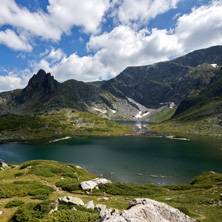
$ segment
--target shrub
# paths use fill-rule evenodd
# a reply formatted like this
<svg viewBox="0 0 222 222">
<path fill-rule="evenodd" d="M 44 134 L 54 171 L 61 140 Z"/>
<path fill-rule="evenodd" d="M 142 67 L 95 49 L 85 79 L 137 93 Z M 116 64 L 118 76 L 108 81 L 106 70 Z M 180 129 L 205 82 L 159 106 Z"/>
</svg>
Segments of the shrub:
<svg viewBox="0 0 222 222">
<path fill-rule="evenodd" d="M 99 218 L 99 214 L 94 214 L 81 211 L 66 210 L 62 210 L 54 213 L 45 217 L 45 218 L 40 220 L 40 222 L 68 222 L 72 221 L 77 222 L 94 222 Z"/>
<path fill-rule="evenodd" d="M 10 198 L 16 196 L 22 197 L 27 196 L 45 195 L 49 195 L 50 193 L 54 191 L 53 188 L 47 186 L 38 181 L 14 181 L 16 182 L 10 183 L 0 184 L 0 198 Z"/>
<path fill-rule="evenodd" d="M 66 191 L 70 192 L 80 190 L 80 186 L 78 185 L 81 184 L 77 181 L 71 180 L 63 180 L 58 182 L 57 181 L 56 186 L 61 188 Z"/>
<path fill-rule="evenodd" d="M 45 200 L 49 199 L 48 198 L 48 195 L 35 195 L 37 196 L 33 196 L 31 199 Z"/>
<path fill-rule="evenodd" d="M 5 206 L 5 208 L 11 208 L 20 206 L 24 204 L 24 201 L 20 200 L 11 200 L 13 201 L 9 201 Z"/>
<path fill-rule="evenodd" d="M 14 174 L 14 177 L 19 177 L 25 174 L 21 172 L 19 173 Z"/>
<path fill-rule="evenodd" d="M 162 192 L 163 190 L 163 188 L 153 184 L 147 184 L 143 185 L 131 184 L 120 183 L 117 183 L 113 184 L 100 184 L 99 187 L 101 189 L 93 191 L 96 192 L 105 192 L 109 194 L 115 195 L 134 196 L 138 196 L 151 195 L 158 192 Z"/>
<path fill-rule="evenodd" d="M 48 214 L 50 210 L 50 208 L 49 206 L 51 202 L 49 201 L 44 201 L 46 202 L 38 203 L 30 203 L 26 205 L 24 205 L 20 207 L 19 208 L 11 219 L 10 221 L 13 222 L 35 222 L 39 221 L 39 219 L 43 218 L 43 216 Z"/>
</svg>

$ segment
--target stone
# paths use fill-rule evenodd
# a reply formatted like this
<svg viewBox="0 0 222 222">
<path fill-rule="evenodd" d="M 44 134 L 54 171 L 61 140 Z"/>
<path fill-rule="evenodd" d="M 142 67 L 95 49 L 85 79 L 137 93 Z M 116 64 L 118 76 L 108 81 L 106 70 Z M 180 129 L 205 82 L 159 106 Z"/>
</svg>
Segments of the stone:
<svg viewBox="0 0 222 222">
<path fill-rule="evenodd" d="M 97 185 L 102 184 L 111 183 L 111 181 L 104 178 L 96 178 L 90 181 L 84 181 L 80 183 L 81 188 L 84 190 L 91 190 L 98 187 L 97 186 Z"/>
<path fill-rule="evenodd" d="M 71 205 L 84 206 L 84 202 L 82 201 L 83 200 L 77 197 L 67 196 L 65 196 L 63 197 L 58 198 L 59 204 L 66 204 Z"/>
<path fill-rule="evenodd" d="M 92 181 L 84 181 L 80 183 L 81 188 L 84 190 L 90 190 L 94 189 L 97 185 L 97 183 Z"/>
<path fill-rule="evenodd" d="M 101 216 L 106 210 L 106 205 L 101 204 L 97 204 L 94 209 L 98 211 L 100 214 Z"/>
<path fill-rule="evenodd" d="M 95 207 L 93 201 L 94 200 L 90 201 L 86 204 L 85 205 L 86 208 L 90 209 L 94 209 Z"/>
<path fill-rule="evenodd" d="M 97 221 L 98 222 L 104 222 L 102 221 L 111 222 L 192 222 L 196 221 L 195 219 L 191 218 L 183 213 L 177 209 L 170 206 L 164 203 L 159 202 L 149 199 L 143 199 L 139 198 L 131 201 L 130 202 L 130 206 L 131 206 L 129 210 L 125 210 L 120 214 L 116 213 L 114 214 L 113 215 L 111 211 L 107 210 L 103 213 Z"/>
<path fill-rule="evenodd" d="M 222 201 L 222 193 L 220 193 L 220 198 Z"/>
<path fill-rule="evenodd" d="M 57 211 L 58 211 L 59 202 L 58 204 L 58 202 L 54 202 L 49 205 L 49 206 L 51 210 L 50 210 L 49 214 L 51 214 Z"/>
<path fill-rule="evenodd" d="M 8 167 L 8 164 L 2 161 L 0 161 L 0 167 L 4 168 Z"/>
<path fill-rule="evenodd" d="M 3 212 L 4 211 L 0 211 L 0 216 Z"/>
</svg>

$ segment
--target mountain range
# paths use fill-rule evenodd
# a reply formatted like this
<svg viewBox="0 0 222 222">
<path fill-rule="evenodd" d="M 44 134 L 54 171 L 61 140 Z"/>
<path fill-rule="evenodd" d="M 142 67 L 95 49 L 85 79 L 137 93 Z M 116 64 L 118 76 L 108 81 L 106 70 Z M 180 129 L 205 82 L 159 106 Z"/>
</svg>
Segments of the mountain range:
<svg viewBox="0 0 222 222">
<path fill-rule="evenodd" d="M 215 46 L 210 48 L 198 50 L 181 57 L 168 61 L 145 66 L 133 67 L 128 67 L 116 77 L 106 81 L 86 83 L 74 80 L 69 80 L 59 84 L 51 74 L 41 70 L 30 79 L 28 85 L 23 89 L 19 89 L 11 91 L 0 93 L 0 116 L 8 114 L 26 115 L 28 114 L 39 113 L 56 110 L 63 108 L 70 108 L 82 111 L 87 111 L 109 119 L 148 120 L 157 120 L 156 116 L 166 116 L 162 120 L 168 119 L 173 115 L 178 115 L 199 102 L 205 92 L 209 97 L 209 101 L 213 97 L 217 97 L 216 94 L 221 92 L 220 88 L 216 91 L 211 89 L 220 87 L 221 76 L 222 56 L 222 46 Z"/>
</svg>

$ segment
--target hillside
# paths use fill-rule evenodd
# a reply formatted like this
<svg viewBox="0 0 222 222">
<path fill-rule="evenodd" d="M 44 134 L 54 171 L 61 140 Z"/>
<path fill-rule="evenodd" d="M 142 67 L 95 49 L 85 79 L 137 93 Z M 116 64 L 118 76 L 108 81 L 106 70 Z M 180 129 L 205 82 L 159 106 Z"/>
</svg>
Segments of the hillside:
<svg viewBox="0 0 222 222">
<path fill-rule="evenodd" d="M 85 111 L 97 114 L 102 117 L 110 119 L 111 117 L 116 115 L 120 118 L 126 119 L 131 117 L 133 112 L 135 115 L 139 111 L 129 103 L 128 103 L 126 99 L 121 99 L 117 98 L 110 93 L 95 86 L 87 84 L 86 83 L 74 80 L 69 80 L 65 82 L 61 83 L 55 80 L 53 76 L 49 73 L 47 73 L 43 70 L 39 70 L 29 81 L 27 86 L 23 89 L 0 93 L 0 116 L 8 114 L 22 115 L 37 114 L 39 113 L 53 111 L 65 108 L 69 108 L 81 111 Z M 120 110 L 126 110 L 123 112 Z"/>
<path fill-rule="evenodd" d="M 181 57 L 168 61 L 146 66 L 134 67 L 128 67 L 116 77 L 106 81 L 86 83 L 74 80 L 69 80 L 59 84 L 51 74 L 41 70 L 31 78 L 27 86 L 23 89 L 0 93 L 0 116 L 8 114 L 24 115 L 52 111 L 64 108 L 69 108 L 81 111 L 85 111 L 99 115 L 101 117 L 111 119 L 118 119 L 161 122 L 160 121 L 169 119 L 174 113 L 171 109 L 177 107 L 183 99 L 196 96 L 207 87 L 211 80 L 222 64 L 222 46 L 216 46 L 206 49 L 198 50 Z"/>
<path fill-rule="evenodd" d="M 10 142 L 14 141 L 19 142 L 47 142 L 67 137 L 80 136 L 84 135 L 91 136 L 89 135 L 98 136 L 110 136 L 130 134 L 132 133 L 131 128 L 99 117 L 94 114 L 92 114 L 85 112 L 81 112 L 70 109 L 62 109 L 58 111 L 47 112 L 41 114 L 21 116 L 12 114 L 0 117 L 1 124 L 0 125 L 0 142 Z"/>
<path fill-rule="evenodd" d="M 207 135 L 218 136 L 222 136 L 222 69 L 220 68 L 215 74 L 215 75 L 211 80 L 209 84 L 199 95 L 189 98 L 184 99 L 180 104 L 177 109 L 171 120 L 162 123 L 158 125 L 151 126 L 152 130 L 165 132 L 172 133 L 177 133 L 184 134 L 182 133 L 191 134 Z"/>
<path fill-rule="evenodd" d="M 114 183 L 100 184 L 98 189 L 87 192 L 81 189 L 80 182 L 91 180 L 96 177 L 81 168 L 72 164 L 61 163 L 56 161 L 40 160 L 33 160 L 20 165 L 12 164 L 8 166 L 4 166 L 0 172 L 0 178 L 1 182 L 0 187 L 0 219 L 2 222 L 11 221 L 45 221 L 49 222 L 54 221 L 62 222 L 67 221 L 92 222 L 99 218 L 99 212 L 91 208 L 87 208 L 83 206 L 61 204 L 61 198 L 58 205 L 58 197 L 78 197 L 85 203 L 89 203 L 102 208 L 123 210 L 129 208 L 129 201 L 136 198 L 148 198 L 165 203 L 178 209 L 201 222 L 221 221 L 222 217 L 221 208 L 222 206 L 220 193 L 222 193 L 222 174 L 211 172 L 207 172 L 193 179 L 190 184 L 167 186 L 162 187 L 152 184 L 138 185 L 134 184 Z M 74 206 L 76 210 L 72 210 Z M 161 204 L 160 211 L 163 204 Z"/>
<path fill-rule="evenodd" d="M 137 102 L 151 109 L 158 109 L 165 105 L 169 106 L 172 102 L 177 105 L 185 98 L 199 93 L 209 84 L 210 80 L 215 74 L 217 67 L 222 65 L 222 46 L 217 46 L 206 49 L 198 50 L 181 57 L 165 62 L 157 63 L 152 65 L 136 67 L 129 67 L 127 68 L 115 78 L 105 82 L 100 87 L 110 92 L 114 95 L 123 98 L 131 98 Z"/>
</svg>

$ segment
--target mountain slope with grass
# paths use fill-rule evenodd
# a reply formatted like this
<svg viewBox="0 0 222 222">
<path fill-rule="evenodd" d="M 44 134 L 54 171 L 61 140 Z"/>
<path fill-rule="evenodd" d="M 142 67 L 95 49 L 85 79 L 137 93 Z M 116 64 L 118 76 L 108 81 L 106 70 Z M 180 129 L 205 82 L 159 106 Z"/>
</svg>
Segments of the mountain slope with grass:
<svg viewBox="0 0 222 222">
<path fill-rule="evenodd" d="M 170 109 L 179 105 L 181 101 L 187 98 L 196 96 L 207 87 L 211 80 L 222 64 L 222 46 L 215 46 L 210 48 L 198 50 L 181 57 L 168 61 L 146 66 L 132 67 L 128 67 L 116 77 L 106 81 L 86 83 L 74 80 L 70 80 L 60 83 L 53 78 L 50 73 L 41 70 L 31 78 L 27 86 L 23 89 L 0 93 L 0 116 L 8 114 L 25 115 L 53 111 L 64 108 L 69 108 L 81 111 L 85 111 L 96 114 L 104 118 L 113 119 L 139 120 L 144 121 L 151 119 L 155 122 L 168 119 L 174 114 Z M 157 118 L 160 113 L 161 117 Z"/>
<path fill-rule="evenodd" d="M 19 142 L 42 142 L 53 141 L 54 139 L 58 139 L 66 137 L 81 136 L 83 135 L 88 136 L 111 136 L 131 134 L 132 133 L 131 128 L 99 117 L 94 114 L 83 112 L 78 111 L 70 109 L 62 109 L 58 111 L 47 112 L 41 114 L 21 116 L 12 114 L 0 117 L 0 142 L 10 142 L 14 141 Z"/>
<path fill-rule="evenodd" d="M 27 115 L 58 110 L 65 108 L 71 108 L 80 111 L 84 111 L 94 113 L 102 117 L 110 119 L 112 117 L 116 115 L 120 118 L 130 118 L 133 113 L 137 114 L 138 109 L 134 107 L 125 99 L 116 98 L 109 92 L 92 85 L 80 81 L 70 80 L 60 83 L 54 79 L 54 77 L 49 73 L 47 73 L 43 70 L 39 70 L 29 81 L 27 86 L 23 89 L 0 93 L 0 116 L 10 114 L 23 115 Z"/>
<path fill-rule="evenodd" d="M 99 185 L 99 189 L 87 192 L 81 189 L 80 182 L 87 181 L 95 178 L 96 176 L 75 165 L 62 163 L 56 161 L 40 160 L 33 160 L 20 165 L 12 164 L 0 171 L 0 178 L 1 182 L 0 187 L 0 221 L 4 222 L 9 221 L 15 222 L 16 221 L 78 221 L 82 222 L 91 221 L 96 221 L 99 217 L 99 213 L 93 209 L 89 209 L 83 206 L 58 204 L 58 198 L 66 196 L 80 198 L 85 203 L 93 201 L 94 205 L 100 204 L 106 205 L 107 209 L 114 209 L 123 210 L 129 208 L 129 201 L 136 198 L 148 198 L 165 203 L 176 208 L 200 222 L 222 221 L 222 202 L 220 194 L 222 193 L 222 174 L 211 172 L 207 172 L 193 179 L 189 184 L 166 186 L 159 186 L 152 184 L 141 185 L 120 183 L 111 183 Z M 56 205 L 58 210 L 53 213 L 49 214 L 52 209 L 56 209 Z M 72 210 L 74 206 L 77 210 Z"/>
<path fill-rule="evenodd" d="M 177 109 L 171 120 L 158 124 L 160 125 L 156 125 L 150 126 L 152 130 L 165 132 L 172 133 L 177 133 L 184 134 L 182 133 L 191 134 L 207 135 L 218 136 L 222 136 L 222 67 L 215 73 L 215 76 L 211 79 L 210 83 L 199 95 L 184 99 L 180 104 Z"/>
<path fill-rule="evenodd" d="M 116 77 L 103 83 L 100 87 L 110 92 L 114 95 L 123 98 L 130 98 L 150 109 L 157 109 L 165 105 L 169 106 L 172 102 L 177 105 L 185 98 L 190 96 L 199 94 L 209 83 L 211 79 L 215 74 L 217 67 L 222 65 L 222 46 L 217 46 L 206 49 L 198 50 L 181 57 L 169 61 L 157 63 L 152 65 L 135 67 L 128 67 Z"/>
</svg>

